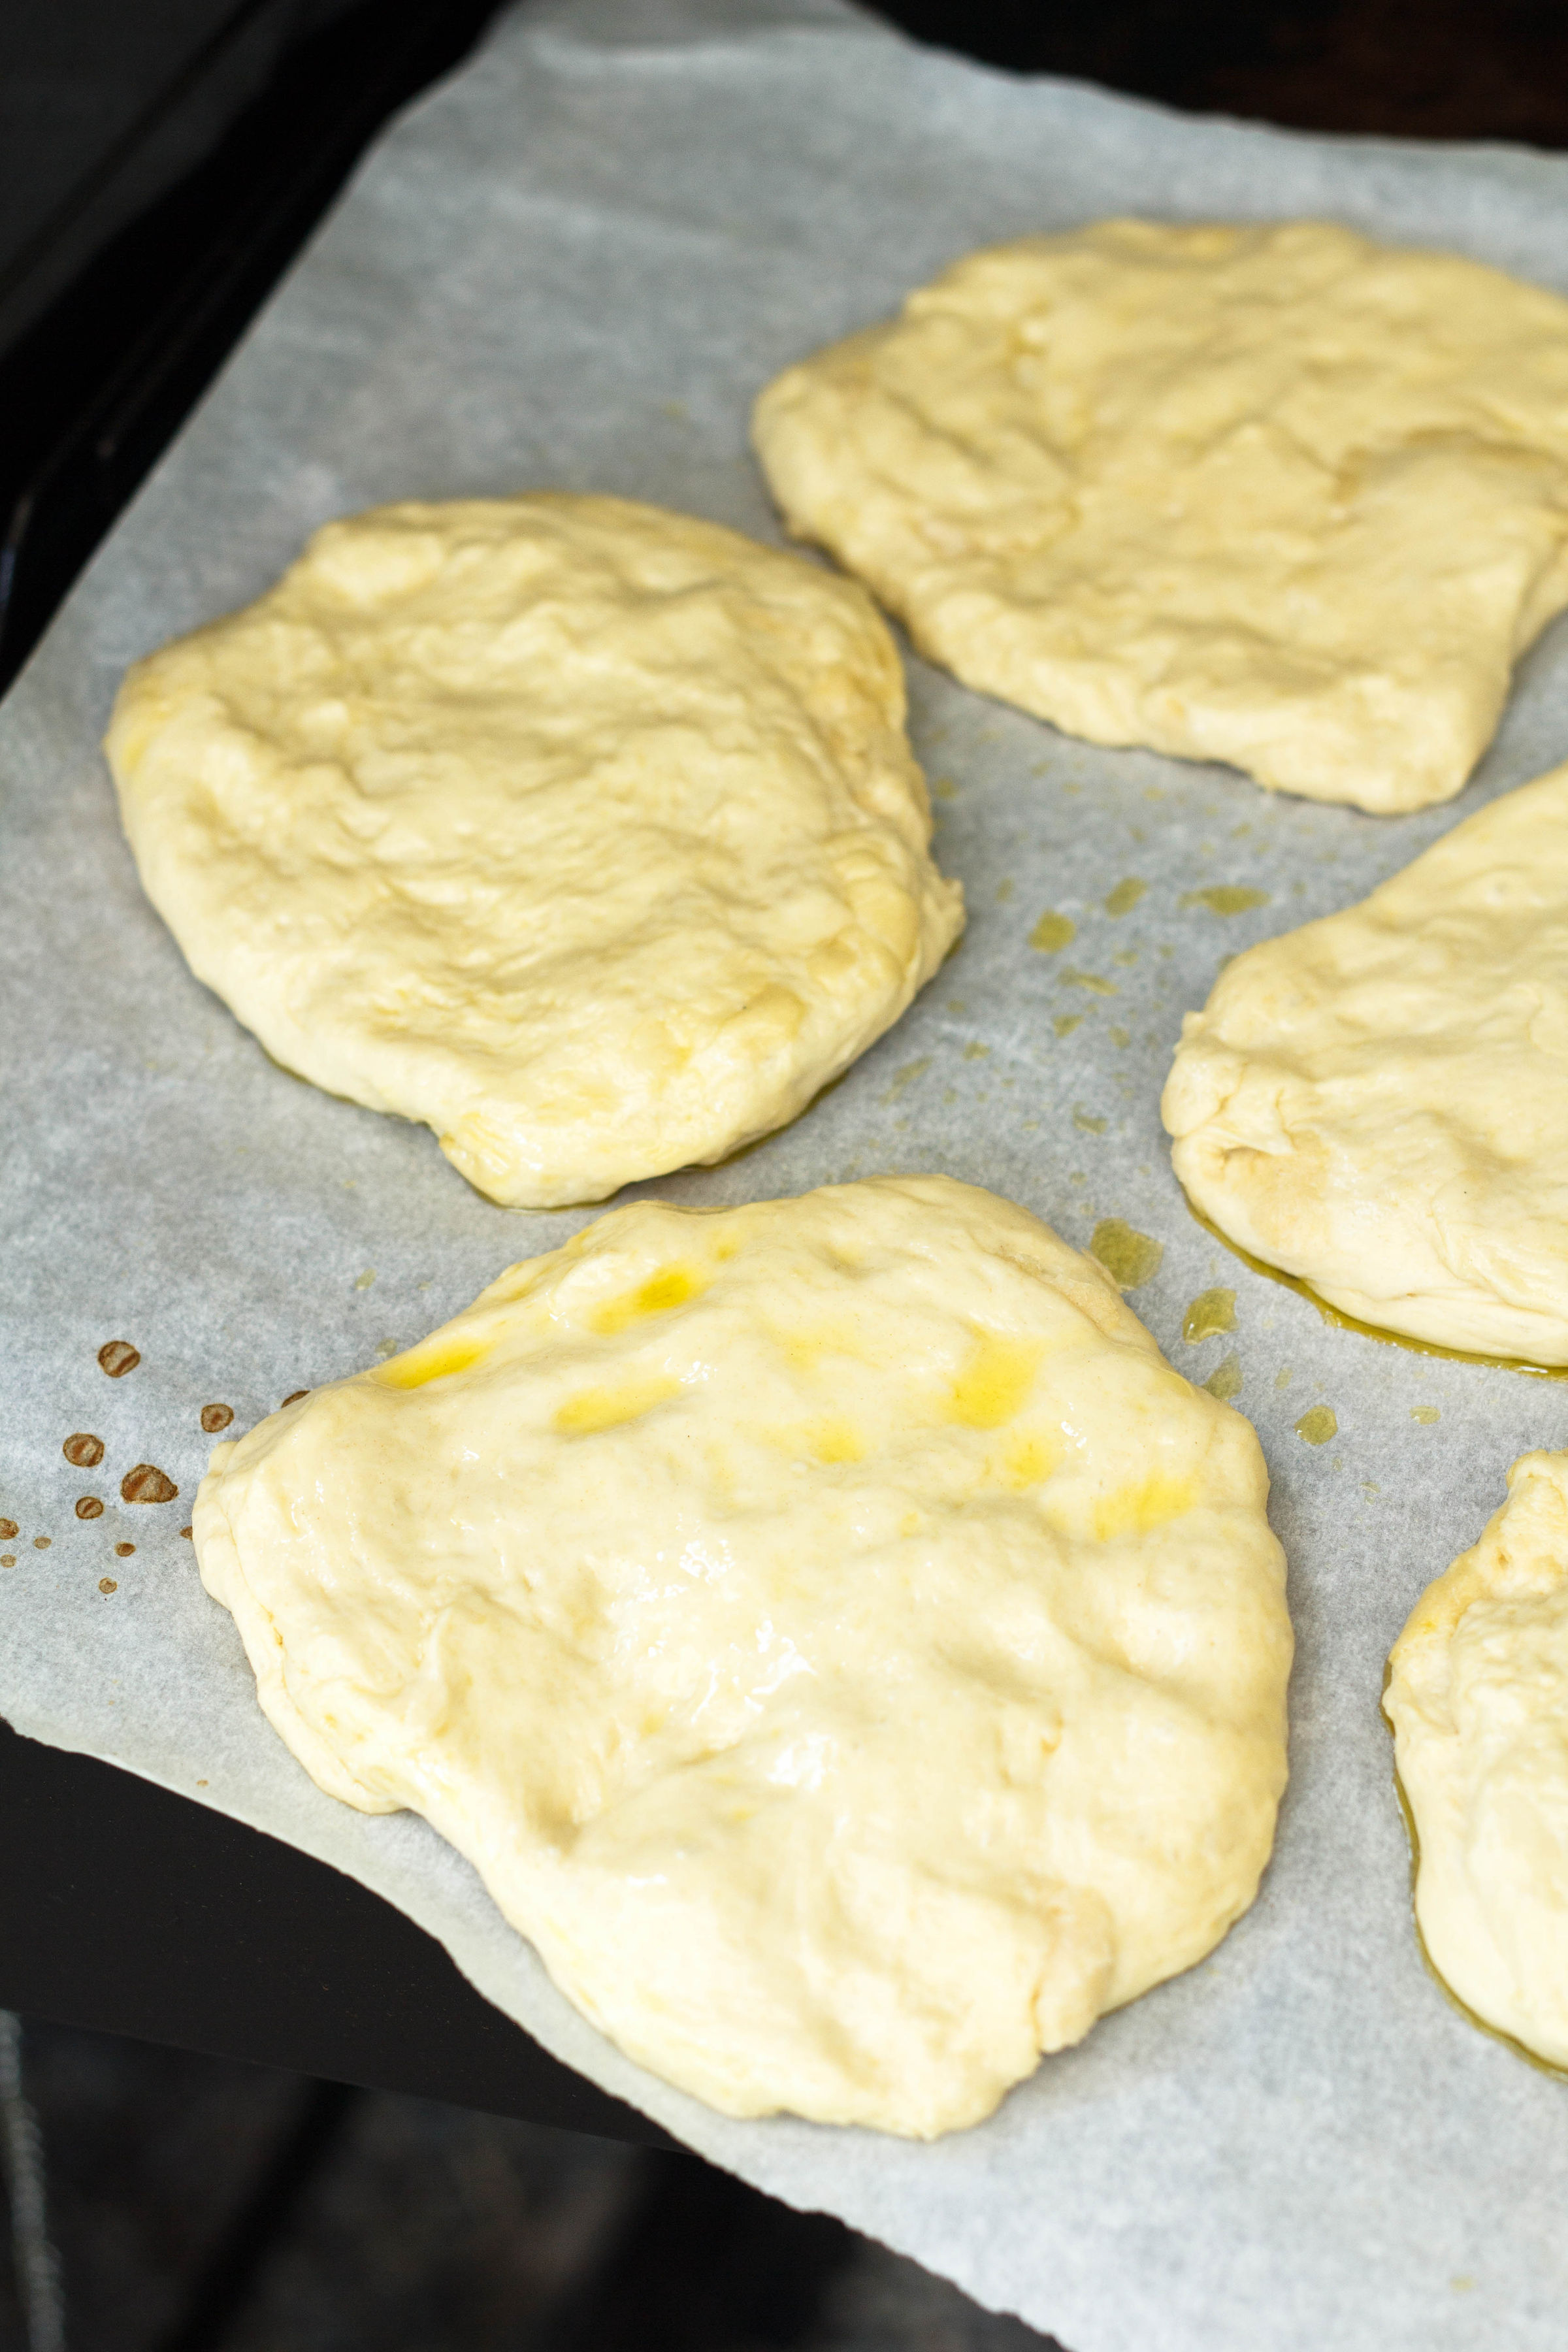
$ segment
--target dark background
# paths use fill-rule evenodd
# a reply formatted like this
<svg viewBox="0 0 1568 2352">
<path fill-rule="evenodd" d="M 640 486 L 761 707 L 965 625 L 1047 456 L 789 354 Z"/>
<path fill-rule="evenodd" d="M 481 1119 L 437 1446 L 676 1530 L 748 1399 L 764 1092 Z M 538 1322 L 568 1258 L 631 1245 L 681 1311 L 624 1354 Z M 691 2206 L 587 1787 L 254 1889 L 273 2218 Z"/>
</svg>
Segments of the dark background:
<svg viewBox="0 0 1568 2352">
<path fill-rule="evenodd" d="M 28 2013 L 18 2042 L 0 2017 L 0 2157 L 18 2259 L 0 2264 L 0 2352 L 1050 2352 L 1043 2340 L 823 2218 L 795 2216 L 665 2144 L 656 2129 L 556 2065 L 466 1986 L 437 1945 L 372 1895 L 303 1856 L 102 1766 L 23 1742 L 0 1725 L 0 2003 Z M 0 691 L 10 681 L 74 577 L 376 132 L 399 105 L 462 58 L 496 9 L 479 0 L 0 0 Z M 1107 0 L 1100 6 L 889 0 L 881 11 L 912 33 L 1009 68 L 1071 74 L 1194 111 L 1218 110 L 1308 129 L 1568 145 L 1568 6 L 1563 0 Z M 44 2181 L 55 2265 L 28 2200 Z"/>
</svg>

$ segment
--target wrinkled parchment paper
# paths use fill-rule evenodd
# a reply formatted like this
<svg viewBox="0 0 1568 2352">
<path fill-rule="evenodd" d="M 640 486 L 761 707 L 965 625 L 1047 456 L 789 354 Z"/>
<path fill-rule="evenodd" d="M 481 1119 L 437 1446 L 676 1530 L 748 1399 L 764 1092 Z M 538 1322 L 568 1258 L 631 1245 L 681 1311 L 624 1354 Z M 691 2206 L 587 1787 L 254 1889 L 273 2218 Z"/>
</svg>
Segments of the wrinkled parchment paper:
<svg viewBox="0 0 1568 2352">
<path fill-rule="evenodd" d="M 1079 746 L 912 663 L 913 740 L 935 783 L 939 856 L 969 892 L 969 937 L 899 1028 L 789 1131 L 729 1166 L 653 1187 L 680 1202 L 739 1202 L 881 1171 L 944 1170 L 1023 1201 L 1080 1244 L 1110 1216 L 1163 1242 L 1163 1264 L 1132 1300 L 1183 1371 L 1205 1380 L 1231 1355 L 1269 1461 L 1298 1633 L 1290 1790 L 1261 1899 L 1214 1957 L 1047 2062 L 986 2126 L 926 2147 L 784 2120 L 731 2124 L 629 2065 L 565 2005 L 457 1856 L 413 1817 L 363 1818 L 320 1795 L 263 1722 L 232 1623 L 201 1591 L 182 1526 L 207 1454 L 199 1408 L 224 1402 L 242 1429 L 284 1398 L 413 1341 L 513 1260 L 559 1244 L 583 1218 L 503 1213 L 467 1188 L 425 1132 L 331 1098 L 284 1075 L 193 979 L 138 889 L 97 749 L 119 672 L 134 655 L 265 588 L 321 519 L 378 500 L 569 486 L 647 497 L 776 537 L 744 433 L 753 391 L 795 355 L 891 309 L 905 289 L 975 244 L 1126 210 L 1176 216 L 1328 214 L 1384 236 L 1453 247 L 1568 291 L 1568 160 L 1313 139 L 1179 118 L 1079 87 L 1016 80 L 914 47 L 826 0 L 604 0 L 509 19 L 477 60 L 388 136 L 77 590 L 0 716 L 4 1258 L 0 1514 L 20 1523 L 0 1577 L 0 1707 L 24 1733 L 103 1757 L 296 1843 L 399 1903 L 547 2047 L 765 2190 L 840 2215 L 1086 2352 L 1380 2352 L 1494 2345 L 1560 2352 L 1568 2326 L 1568 2089 L 1463 2021 L 1424 1971 L 1409 1922 L 1406 1850 L 1378 1706 L 1384 1654 L 1420 1587 L 1478 1534 L 1521 1449 L 1568 1443 L 1568 1387 L 1410 1354 L 1322 1326 L 1310 1305 L 1237 1264 L 1189 1218 L 1170 1173 L 1156 1104 L 1180 1022 L 1234 950 L 1357 898 L 1481 802 L 1568 755 L 1568 635 L 1560 625 L 1527 661 L 1496 749 L 1454 807 L 1393 821 L 1268 796 L 1236 773 Z M 1216 1282 L 1236 1289 L 1235 1331 L 1185 1343 L 1184 1307 Z M 179 1484 L 174 1504 L 123 1506 L 119 1478 L 146 1461 Z M 78 1430 L 104 1440 L 100 1468 L 72 1469 L 60 1447 Z M 110 1381 L 96 1353 L 111 1338 L 141 1349 L 135 1371 Z M 1332 1406 L 1338 1435 L 1313 1447 L 1294 1426 L 1313 1405 Z M 1235 915 L 1189 895 L 1230 886 L 1268 896 Z M 1047 910 L 1078 927 L 1054 955 L 1028 944 Z"/>
</svg>

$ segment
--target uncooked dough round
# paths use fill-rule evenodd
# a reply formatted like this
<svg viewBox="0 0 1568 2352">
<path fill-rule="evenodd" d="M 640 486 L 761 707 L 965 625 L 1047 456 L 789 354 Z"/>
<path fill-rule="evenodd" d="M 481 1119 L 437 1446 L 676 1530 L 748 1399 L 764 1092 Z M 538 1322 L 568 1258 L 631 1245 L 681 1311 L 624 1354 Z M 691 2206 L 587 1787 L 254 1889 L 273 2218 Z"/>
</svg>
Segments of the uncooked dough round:
<svg viewBox="0 0 1568 2352">
<path fill-rule="evenodd" d="M 828 547 L 907 622 L 919 647 L 964 680 L 1091 740 L 1231 761 L 1267 785 L 1386 814 L 1457 793 L 1495 730 L 1514 659 L 1568 600 L 1568 302 L 1451 254 L 1383 247 L 1330 223 L 1180 226 L 1116 219 L 1072 234 L 1033 236 L 969 257 L 910 298 L 902 314 L 795 365 L 763 392 L 753 423 L 758 452 L 791 529 Z"/>
<path fill-rule="evenodd" d="M 1098 2016 L 1203 1958 L 1254 1897 L 1285 1779 L 1285 1688 L 1292 1644 L 1262 1455 L 1250 1424 L 1175 1375 L 1102 1272 L 1022 1210 L 977 1189 L 932 1177 L 864 1182 L 725 1212 L 639 1202 L 604 1217 L 562 1250 L 511 1268 L 466 1312 L 401 1358 L 316 1391 L 215 1453 L 194 1514 L 203 1580 L 237 1617 L 269 1718 L 323 1789 L 367 1811 L 413 1806 L 464 1852 L 570 1998 L 634 2059 L 732 2115 L 780 2110 L 924 2137 L 982 2118 L 1046 2052 L 1078 2041 Z"/>
<path fill-rule="evenodd" d="M 1397 1768 L 1416 1830 L 1416 1915 L 1427 1953 L 1445 1983 L 1479 2018 L 1559 2066 L 1568 2067 L 1568 1453 L 1531 1452 L 1509 1472 L 1509 1497 L 1477 1543 L 1424 1592 L 1392 1652 L 1384 1708 L 1394 1727 Z"/>
<path fill-rule="evenodd" d="M 281 1063 L 335 1093 L 430 1124 L 456 1167 L 507 1205 L 548 1206 L 601 1198 L 626 1182 L 722 1155 L 787 1120 L 898 1018 L 963 928 L 962 896 L 931 865 L 926 789 L 905 737 L 902 669 L 886 625 L 856 585 L 712 524 L 607 498 L 542 497 L 387 508 L 329 525 L 260 602 L 139 662 L 121 687 L 107 745 L 142 881 L 193 966 Z"/>
<path fill-rule="evenodd" d="M 1196 1207 L 1239 1246 L 1310 1284 L 1330 1304 L 1378 1328 L 1454 1349 L 1556 1366 L 1568 1362 L 1568 766 L 1484 806 L 1357 906 L 1250 949 L 1225 968 L 1202 1014 L 1188 1014 L 1161 1105 L 1176 1173 Z"/>
</svg>

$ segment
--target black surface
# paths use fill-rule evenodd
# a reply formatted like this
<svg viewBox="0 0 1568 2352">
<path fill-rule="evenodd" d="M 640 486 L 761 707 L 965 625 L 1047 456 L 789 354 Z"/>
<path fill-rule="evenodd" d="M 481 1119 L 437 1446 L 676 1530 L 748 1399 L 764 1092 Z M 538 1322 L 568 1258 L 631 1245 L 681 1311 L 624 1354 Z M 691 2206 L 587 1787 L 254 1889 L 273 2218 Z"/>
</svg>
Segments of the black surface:
<svg viewBox="0 0 1568 2352">
<path fill-rule="evenodd" d="M 21 2082 L 45 2156 L 47 2226 L 56 2247 L 68 2352 L 1062 2352 L 1016 2319 L 984 2311 L 951 2284 L 825 2217 L 798 2213 L 680 2152 L 629 2146 L 385 2092 L 333 2092 L 297 2077 L 31 2021 L 22 2033 Z M 23 2340 L 4 2243 L 4 2200 L 0 2198 L 0 2347 L 9 2352 Z"/>
<path fill-rule="evenodd" d="M 319 2080 L 310 2084 L 288 2129 L 272 2148 L 248 2195 L 191 2284 L 181 2316 L 157 2340 L 153 2352 L 217 2352 L 252 2296 L 262 2273 L 316 2185 L 321 2168 L 342 2139 L 358 2094 L 346 2085 Z"/>
<path fill-rule="evenodd" d="M 0 8 L 0 348 L 6 348 L 111 236 L 214 149 L 239 108 L 262 89 L 286 49 L 355 0 L 132 0 L 110 7 L 94 0 L 51 0 L 51 5 Z"/>
<path fill-rule="evenodd" d="M 674 2146 L 658 2126 L 559 2063 L 472 1989 L 437 1942 L 403 1915 L 342 1874 L 258 1832 L 100 1762 L 24 1739 L 0 1723 L 0 2007 L 176 2047 L 337 2080 L 445 2099 L 479 2109 L 651 2145 Z"/>
<path fill-rule="evenodd" d="M 792 2212 L 715 2168 L 684 2165 L 650 2170 L 644 2194 L 630 2213 L 616 2242 L 571 2300 L 554 2315 L 543 2352 L 731 2352 L 737 2342 L 753 2352 L 784 2352 L 813 2338 L 835 2279 L 849 2265 L 858 2241 L 834 2216 Z"/>
<path fill-rule="evenodd" d="M 1225 112 L 1311 130 L 1451 139 L 1521 141 L 1549 147 L 1568 146 L 1568 8 L 1557 0 L 1109 0 L 1098 6 L 1068 5 L 1061 0 L 984 0 L 962 11 L 952 0 L 874 0 L 879 11 L 920 37 L 1015 70 L 1046 72 L 1085 79 L 1186 110 Z"/>
<path fill-rule="evenodd" d="M 497 0 L 368 0 L 305 11 L 293 0 L 205 0 L 207 36 L 102 152 L 84 151 L 79 182 L 38 224 L 16 202 L 0 224 L 0 684 L 4 692 L 101 537 L 150 469 L 390 114 L 462 57 L 497 8 Z M 75 22 L 85 57 L 103 10 L 88 0 L 55 0 Z M 63 258 L 73 271 L 63 291 L 52 291 Z M 53 298 L 34 316 L 40 288 Z"/>
</svg>

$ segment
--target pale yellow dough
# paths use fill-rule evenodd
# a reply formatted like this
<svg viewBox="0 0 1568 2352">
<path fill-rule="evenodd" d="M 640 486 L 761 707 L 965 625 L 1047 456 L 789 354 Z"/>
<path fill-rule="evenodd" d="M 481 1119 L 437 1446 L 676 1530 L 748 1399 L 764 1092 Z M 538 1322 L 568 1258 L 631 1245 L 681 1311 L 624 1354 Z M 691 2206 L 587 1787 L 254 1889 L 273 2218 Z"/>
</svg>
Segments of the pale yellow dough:
<svg viewBox="0 0 1568 2352">
<path fill-rule="evenodd" d="M 466 1853 L 567 1995 L 633 2058 L 731 2114 L 794 2113 L 923 2137 L 979 2120 L 1046 2051 L 1078 2041 L 1098 2016 L 1203 1958 L 1254 1897 L 1286 1774 L 1284 1699 L 1292 1643 L 1262 1455 L 1249 1423 L 1174 1374 L 1103 1273 L 1023 1211 L 977 1189 L 932 1177 L 869 1181 L 725 1212 L 638 1202 L 604 1217 L 562 1250 L 511 1268 L 467 1311 L 404 1357 L 312 1393 L 215 1453 L 194 1512 L 202 1578 L 237 1618 L 269 1718 L 323 1789 L 368 1811 L 413 1806 Z"/>
<path fill-rule="evenodd" d="M 962 893 L 931 865 L 926 788 L 905 739 L 903 673 L 889 632 L 860 588 L 712 524 L 611 499 L 543 496 L 387 508 L 328 526 L 260 602 L 139 662 L 121 687 L 107 745 L 142 881 L 193 966 L 280 1062 L 327 1089 L 430 1125 L 456 1167 L 498 1202 L 540 1207 L 602 1198 L 626 1182 L 723 1155 L 787 1120 L 898 1018 L 963 928 Z"/>
<path fill-rule="evenodd" d="M 1379 1328 L 1449 1348 L 1550 1365 L 1568 1364 L 1568 766 L 1486 805 L 1357 906 L 1250 949 L 1225 968 L 1202 1014 L 1188 1014 L 1161 1105 L 1176 1173 L 1194 1204 L 1241 1247 L 1308 1283 L 1329 1303 Z"/>
<path fill-rule="evenodd" d="M 1429 1958 L 1449 1989 L 1483 2021 L 1557 2065 L 1568 2067 L 1568 1453 L 1531 1452 L 1509 1472 L 1509 1497 L 1475 1545 L 1426 1591 L 1394 1648 L 1384 1704 L 1395 1733 L 1396 1763 L 1418 1839 L 1415 1911 Z"/>
<path fill-rule="evenodd" d="M 790 529 L 827 546 L 906 621 L 919 648 L 964 680 L 1091 740 L 1233 762 L 1268 786 L 1384 813 L 1410 810 L 1457 793 L 1496 728 L 1514 659 L 1568 600 L 1568 302 L 1445 253 L 1384 247 L 1327 222 L 1247 227 L 1112 220 L 1072 234 L 1032 236 L 964 258 L 909 299 L 901 316 L 818 353 L 770 383 L 755 407 L 755 445 Z"/>
</svg>

